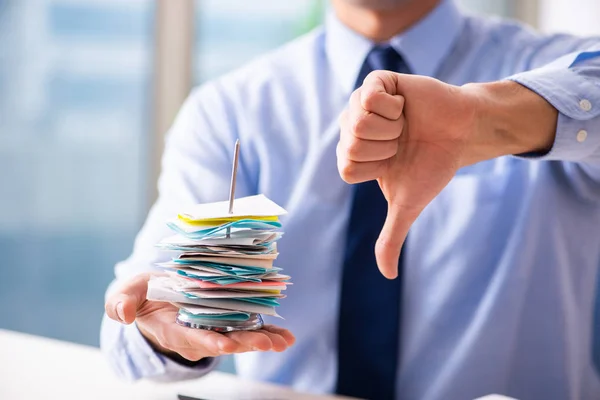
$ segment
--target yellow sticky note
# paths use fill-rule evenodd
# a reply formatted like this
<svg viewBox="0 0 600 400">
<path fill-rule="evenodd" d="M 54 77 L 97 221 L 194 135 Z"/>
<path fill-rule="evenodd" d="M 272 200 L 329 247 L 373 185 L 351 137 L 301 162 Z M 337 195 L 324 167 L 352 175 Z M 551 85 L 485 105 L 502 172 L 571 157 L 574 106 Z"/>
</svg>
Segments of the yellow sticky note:
<svg viewBox="0 0 600 400">
<path fill-rule="evenodd" d="M 278 221 L 278 216 L 249 216 L 217 218 L 208 218 L 196 220 L 186 215 L 179 214 L 177 218 L 188 224 L 196 226 L 217 226 L 236 221 L 244 219 L 250 219 L 262 221 Z"/>
</svg>

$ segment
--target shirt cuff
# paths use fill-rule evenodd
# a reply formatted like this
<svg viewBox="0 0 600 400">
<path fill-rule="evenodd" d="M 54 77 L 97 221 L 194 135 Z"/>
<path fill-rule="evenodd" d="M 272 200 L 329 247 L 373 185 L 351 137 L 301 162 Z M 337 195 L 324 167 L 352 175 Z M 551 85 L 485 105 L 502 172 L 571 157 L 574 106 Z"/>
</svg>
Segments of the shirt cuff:
<svg viewBox="0 0 600 400">
<path fill-rule="evenodd" d="M 130 381 L 146 378 L 157 381 L 173 381 L 199 378 L 214 369 L 218 363 L 218 358 L 206 358 L 193 367 L 184 366 L 156 352 L 139 331 L 135 324 L 124 325 L 112 320 L 105 315 L 102 322 L 101 337 L 100 341 L 102 350 L 111 366 L 117 375 L 123 379 Z"/>
<path fill-rule="evenodd" d="M 577 74 L 573 69 L 551 69 L 541 68 L 512 76 L 506 79 L 514 81 L 528 88 L 543 97 L 559 111 L 555 141 L 550 151 L 546 153 L 531 153 L 518 155 L 521 157 L 532 158 L 544 160 L 555 160 L 581 162 L 598 154 L 600 147 L 600 87 L 593 81 Z"/>
<path fill-rule="evenodd" d="M 185 366 L 155 351 L 141 333 L 135 324 L 125 326 L 124 335 L 128 350 L 133 362 L 138 368 L 141 377 L 147 378 L 156 381 L 161 381 L 165 382 L 179 380 L 184 380 L 198 378 L 208 373 L 216 366 L 218 362 L 217 358 L 209 358 L 203 359 L 201 363 L 193 367 Z"/>
</svg>

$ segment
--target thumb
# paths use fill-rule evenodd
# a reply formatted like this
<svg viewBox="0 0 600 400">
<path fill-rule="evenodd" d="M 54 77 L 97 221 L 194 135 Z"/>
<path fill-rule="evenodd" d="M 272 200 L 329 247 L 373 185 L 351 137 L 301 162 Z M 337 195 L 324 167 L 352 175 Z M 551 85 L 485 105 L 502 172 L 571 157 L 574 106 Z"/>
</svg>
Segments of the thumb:
<svg viewBox="0 0 600 400">
<path fill-rule="evenodd" d="M 146 299 L 146 295 L 150 274 L 140 274 L 129 280 L 115 290 L 108 298 L 105 305 L 105 310 L 108 317 L 116 321 L 127 324 L 131 324 L 135 321 L 138 309 L 142 306 Z"/>
<path fill-rule="evenodd" d="M 416 217 L 402 208 L 389 202 L 387 216 L 383 227 L 375 247 L 376 260 L 380 271 L 387 279 L 395 279 L 398 274 L 398 264 L 401 250 L 409 229 Z"/>
</svg>

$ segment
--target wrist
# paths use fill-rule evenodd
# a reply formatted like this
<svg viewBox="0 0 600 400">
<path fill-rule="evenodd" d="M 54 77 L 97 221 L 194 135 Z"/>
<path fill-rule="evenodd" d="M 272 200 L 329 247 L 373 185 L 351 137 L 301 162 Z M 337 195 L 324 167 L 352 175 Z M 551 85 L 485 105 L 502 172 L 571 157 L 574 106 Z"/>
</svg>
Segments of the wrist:
<svg viewBox="0 0 600 400">
<path fill-rule="evenodd" d="M 469 139 L 467 165 L 501 156 L 536 152 L 544 153 L 550 150 L 554 141 L 558 114 L 557 110 L 541 96 L 525 87 L 513 81 L 497 81 L 499 82 L 468 84 L 461 87 L 467 95 L 472 97 L 472 103 L 475 108 L 474 126 Z"/>
<path fill-rule="evenodd" d="M 182 365 L 190 367 L 194 367 L 203 362 L 208 358 L 206 357 L 202 357 L 198 359 L 193 360 L 189 360 L 185 358 L 178 353 L 167 348 L 161 345 L 155 337 L 149 331 L 144 328 L 142 324 L 135 324 L 142 336 L 153 350 L 161 355 L 166 357 L 175 362 Z"/>
</svg>

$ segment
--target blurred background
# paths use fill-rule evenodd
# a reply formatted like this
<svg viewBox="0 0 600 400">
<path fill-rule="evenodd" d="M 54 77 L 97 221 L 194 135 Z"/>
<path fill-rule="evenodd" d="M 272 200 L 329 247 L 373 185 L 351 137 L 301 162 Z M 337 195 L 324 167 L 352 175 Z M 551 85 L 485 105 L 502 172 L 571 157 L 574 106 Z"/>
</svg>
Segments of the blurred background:
<svg viewBox="0 0 600 400">
<path fill-rule="evenodd" d="M 0 327 L 97 346 L 105 289 L 112 279 L 114 263 L 125 258 L 153 200 L 163 137 L 189 88 L 221 74 L 318 26 L 327 10 L 327 0 L 0 0 Z M 559 31 L 580 34 L 600 34 L 600 1 L 594 0 L 461 0 L 461 5 L 470 11 L 518 18 L 545 32 Z"/>
</svg>

